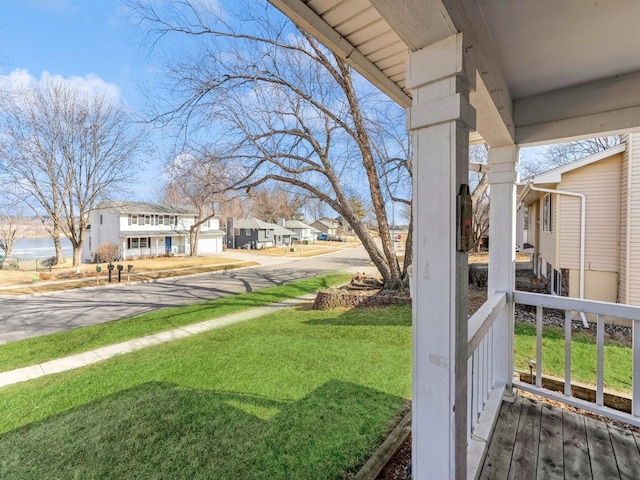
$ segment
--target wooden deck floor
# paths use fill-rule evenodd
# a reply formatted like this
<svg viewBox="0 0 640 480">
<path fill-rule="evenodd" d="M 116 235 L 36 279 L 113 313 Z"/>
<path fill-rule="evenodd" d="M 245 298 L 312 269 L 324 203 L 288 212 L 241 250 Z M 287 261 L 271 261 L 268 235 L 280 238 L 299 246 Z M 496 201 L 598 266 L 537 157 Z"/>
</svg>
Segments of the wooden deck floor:
<svg viewBox="0 0 640 480">
<path fill-rule="evenodd" d="M 553 479 L 623 479 L 640 480 L 640 434 L 596 419 L 530 399 L 519 396 L 514 404 L 503 403 L 496 427 L 483 468 L 480 479 L 506 480 Z"/>
</svg>

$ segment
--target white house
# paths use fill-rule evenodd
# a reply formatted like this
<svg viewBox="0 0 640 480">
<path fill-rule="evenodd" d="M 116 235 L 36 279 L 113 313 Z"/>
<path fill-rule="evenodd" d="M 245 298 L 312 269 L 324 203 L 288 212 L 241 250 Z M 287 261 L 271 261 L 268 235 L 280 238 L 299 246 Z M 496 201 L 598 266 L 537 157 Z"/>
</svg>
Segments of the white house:
<svg viewBox="0 0 640 480">
<path fill-rule="evenodd" d="M 303 241 L 308 240 L 314 240 L 315 238 L 313 234 L 314 228 L 300 221 L 296 220 L 289 220 L 281 219 L 277 224 L 295 233 L 292 239 Z"/>
<path fill-rule="evenodd" d="M 184 208 L 145 202 L 110 201 L 101 203 L 91 214 L 91 220 L 82 254 L 83 261 L 94 261 L 98 247 L 105 244 L 116 244 L 120 249 L 123 259 L 134 257 L 162 255 L 167 254 L 190 254 L 190 227 L 195 224 L 196 217 L 193 211 Z M 211 219 L 201 226 L 198 242 L 198 254 L 216 253 L 222 251 L 224 232 L 220 230 L 218 219 Z"/>
</svg>

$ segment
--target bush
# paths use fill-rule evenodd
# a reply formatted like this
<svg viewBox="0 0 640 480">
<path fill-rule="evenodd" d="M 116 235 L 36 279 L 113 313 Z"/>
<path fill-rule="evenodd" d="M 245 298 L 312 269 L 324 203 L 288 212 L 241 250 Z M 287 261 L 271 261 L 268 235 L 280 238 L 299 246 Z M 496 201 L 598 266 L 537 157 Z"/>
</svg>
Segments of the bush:
<svg viewBox="0 0 640 480">
<path fill-rule="evenodd" d="M 40 280 L 46 281 L 51 279 L 51 273 L 47 272 L 40 272 L 39 275 Z"/>
<path fill-rule="evenodd" d="M 110 263 L 116 261 L 120 258 L 120 251 L 118 246 L 111 243 L 107 243 L 99 246 L 96 252 L 97 261 L 101 263 Z"/>
</svg>

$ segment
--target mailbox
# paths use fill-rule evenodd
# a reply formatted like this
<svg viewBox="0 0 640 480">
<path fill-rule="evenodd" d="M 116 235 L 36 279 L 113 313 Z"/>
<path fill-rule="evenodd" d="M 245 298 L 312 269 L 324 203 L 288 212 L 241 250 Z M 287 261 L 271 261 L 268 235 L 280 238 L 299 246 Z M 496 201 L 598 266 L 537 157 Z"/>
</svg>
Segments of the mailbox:
<svg viewBox="0 0 640 480">
<path fill-rule="evenodd" d="M 119 272 L 123 270 L 123 265 L 117 265 L 117 269 Z"/>
<path fill-rule="evenodd" d="M 99 273 L 103 270 L 102 269 L 100 265 L 97 265 L 96 268 L 96 272 Z"/>
<path fill-rule="evenodd" d="M 113 271 L 114 269 L 114 265 L 111 263 L 108 264 L 108 269 L 109 271 Z"/>
</svg>

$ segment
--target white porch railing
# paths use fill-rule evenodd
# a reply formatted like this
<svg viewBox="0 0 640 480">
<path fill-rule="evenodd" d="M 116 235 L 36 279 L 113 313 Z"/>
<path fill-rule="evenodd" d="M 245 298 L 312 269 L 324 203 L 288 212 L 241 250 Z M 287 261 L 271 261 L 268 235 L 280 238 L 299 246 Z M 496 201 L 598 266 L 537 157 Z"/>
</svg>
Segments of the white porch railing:
<svg viewBox="0 0 640 480">
<path fill-rule="evenodd" d="M 640 308 L 634 306 L 515 291 L 511 296 L 501 292 L 494 293 L 468 321 L 468 387 L 467 426 L 468 441 L 467 456 L 467 479 L 475 479 L 480 472 L 505 393 L 510 393 L 510 386 L 496 379 L 497 366 L 495 351 L 496 342 L 501 340 L 496 334 L 496 320 L 508 318 L 515 304 L 536 306 L 536 334 L 535 385 L 514 379 L 512 383 L 513 387 L 629 424 L 640 427 L 640 373 L 636 380 L 636 372 L 640 372 Z M 604 406 L 604 334 L 605 316 L 633 320 L 633 358 L 632 405 L 631 414 Z M 597 363 L 596 399 L 594 403 L 572 396 L 571 373 L 571 353 L 572 319 L 574 312 L 596 315 Z M 543 370 L 544 362 L 542 345 L 543 317 L 545 308 L 565 311 L 565 357 L 564 392 L 560 393 L 543 387 Z M 513 304 L 508 302 L 510 296 Z"/>
<path fill-rule="evenodd" d="M 603 302 L 515 291 L 514 302 L 518 304 L 536 306 L 536 334 L 535 385 L 517 380 L 513 381 L 514 387 L 560 402 L 636 426 L 640 426 L 640 354 L 638 350 L 640 343 L 640 307 Z M 628 319 L 633 321 L 632 404 L 632 413 L 630 414 L 604 406 L 604 330 L 605 316 Z M 596 331 L 597 359 L 596 402 L 592 403 L 572 396 L 571 375 L 571 328 L 573 312 L 580 312 L 597 315 Z M 542 381 L 544 366 L 542 343 L 543 317 L 545 307 L 565 311 L 564 329 L 565 333 L 565 357 L 564 392 L 562 393 L 543 388 Z"/>
<path fill-rule="evenodd" d="M 160 256 L 167 254 L 165 247 L 154 247 L 150 248 L 137 248 L 127 249 L 123 250 L 123 257 L 128 259 L 138 257 Z M 185 246 L 172 246 L 170 253 L 177 254 L 185 254 Z"/>
<path fill-rule="evenodd" d="M 495 369 L 496 365 L 496 359 L 494 353 L 495 323 L 498 318 L 509 315 L 511 306 L 507 301 L 507 294 L 503 292 L 496 292 L 469 318 L 467 355 L 468 361 L 468 373 L 467 434 L 468 438 L 467 457 L 467 479 L 475 479 L 480 471 L 499 412 L 506 386 L 504 382 L 496 381 Z"/>
</svg>

